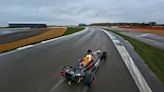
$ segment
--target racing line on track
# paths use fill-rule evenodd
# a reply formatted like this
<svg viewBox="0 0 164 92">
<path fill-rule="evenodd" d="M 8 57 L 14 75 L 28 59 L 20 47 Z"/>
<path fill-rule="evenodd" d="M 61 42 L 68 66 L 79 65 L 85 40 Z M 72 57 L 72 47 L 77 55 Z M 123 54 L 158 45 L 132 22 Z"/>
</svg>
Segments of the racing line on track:
<svg viewBox="0 0 164 92">
<path fill-rule="evenodd" d="M 51 88 L 49 92 L 55 92 L 53 91 L 63 83 L 65 79 L 62 79 L 54 85 L 55 86 Z"/>
<path fill-rule="evenodd" d="M 116 37 L 109 32 L 105 31 L 107 30 L 100 29 L 103 31 L 110 37 L 113 42 L 118 51 L 122 58 L 124 62 L 130 73 L 136 84 L 139 89 L 140 92 L 152 92 L 152 91 L 146 81 L 143 76 L 140 72 L 136 65 L 135 64 L 133 60 L 126 49 L 125 46 L 120 46 L 117 44 L 121 42 L 120 41 L 116 39 Z"/>
</svg>

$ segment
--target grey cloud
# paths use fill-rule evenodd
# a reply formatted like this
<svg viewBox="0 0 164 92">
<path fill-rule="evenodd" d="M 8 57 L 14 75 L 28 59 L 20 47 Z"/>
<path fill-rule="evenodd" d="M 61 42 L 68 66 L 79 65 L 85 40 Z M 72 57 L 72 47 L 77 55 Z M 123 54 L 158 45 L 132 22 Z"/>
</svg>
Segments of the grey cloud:
<svg viewBox="0 0 164 92">
<path fill-rule="evenodd" d="M 0 25 L 6 25 L 8 21 L 9 22 L 26 22 L 24 21 L 33 22 L 46 22 L 49 24 L 73 24 L 84 23 L 103 22 L 144 22 L 155 21 L 160 23 L 164 23 L 164 14 L 163 10 L 164 6 L 164 1 L 162 0 L 0 0 Z"/>
</svg>

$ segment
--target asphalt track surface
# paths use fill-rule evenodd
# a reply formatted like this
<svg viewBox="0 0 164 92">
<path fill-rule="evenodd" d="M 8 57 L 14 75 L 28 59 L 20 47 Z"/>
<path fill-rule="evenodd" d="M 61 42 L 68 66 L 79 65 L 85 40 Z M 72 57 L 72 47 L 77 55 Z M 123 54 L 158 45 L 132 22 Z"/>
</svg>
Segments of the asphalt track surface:
<svg viewBox="0 0 164 92">
<path fill-rule="evenodd" d="M 157 47 L 164 50 L 164 36 L 162 36 L 158 35 L 149 33 L 137 32 L 130 32 L 122 31 L 124 32 L 120 32 L 123 34 L 129 36 L 133 38 L 141 41 L 152 46 Z"/>
<path fill-rule="evenodd" d="M 123 61 L 122 61 L 121 57 L 118 52 L 111 40 L 104 32 L 98 29 L 94 28 L 90 28 L 78 34 L 66 37 L 33 47 L 8 54 L 0 56 L 0 92 L 139 92 L 139 91 Z M 83 83 L 79 84 L 74 84 L 70 86 L 67 83 L 60 75 L 60 71 L 63 65 L 75 65 L 80 57 L 84 56 L 84 55 L 88 48 L 92 48 L 96 50 L 100 49 L 106 51 L 108 53 L 106 62 L 102 63 L 102 64 L 96 74 L 94 83 L 92 88 L 85 87 Z"/>
<path fill-rule="evenodd" d="M 0 35 L 8 34 L 13 33 L 26 31 L 30 29 L 31 28 L 0 28 Z"/>
<path fill-rule="evenodd" d="M 20 40 L 34 36 L 38 35 L 47 31 L 48 30 L 32 30 L 28 29 L 30 30 L 25 30 L 17 32 L 13 32 L 16 30 L 12 30 L 14 31 L 6 34 L 1 34 L 0 37 L 0 44 L 2 44 L 16 41 Z M 4 29 L 3 31 L 5 31 Z"/>
</svg>

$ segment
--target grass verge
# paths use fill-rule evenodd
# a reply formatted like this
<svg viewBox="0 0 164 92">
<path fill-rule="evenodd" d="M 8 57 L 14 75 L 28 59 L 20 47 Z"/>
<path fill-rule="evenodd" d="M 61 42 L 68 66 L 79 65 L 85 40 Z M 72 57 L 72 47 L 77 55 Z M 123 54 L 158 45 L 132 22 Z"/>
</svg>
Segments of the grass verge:
<svg viewBox="0 0 164 92">
<path fill-rule="evenodd" d="M 125 39 L 126 40 L 130 42 L 133 46 L 135 50 L 143 59 L 148 66 L 156 75 L 161 81 L 164 85 L 164 51 L 160 49 L 154 47 L 146 44 L 133 38 L 127 36 L 120 33 L 115 30 L 108 30 L 110 31 L 115 33 L 119 35 Z M 107 30 L 109 29 L 105 29 Z"/>
<path fill-rule="evenodd" d="M 65 33 L 62 35 L 66 35 L 74 33 L 85 29 L 84 27 L 67 27 L 67 29 Z"/>
</svg>

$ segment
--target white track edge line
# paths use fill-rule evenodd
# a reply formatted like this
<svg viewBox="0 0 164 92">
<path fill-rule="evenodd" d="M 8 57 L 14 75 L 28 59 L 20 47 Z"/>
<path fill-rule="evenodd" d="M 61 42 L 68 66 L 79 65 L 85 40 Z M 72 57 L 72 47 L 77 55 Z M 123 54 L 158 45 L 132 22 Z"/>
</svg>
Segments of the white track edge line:
<svg viewBox="0 0 164 92">
<path fill-rule="evenodd" d="M 112 40 L 114 44 L 122 58 L 124 62 L 130 73 L 136 84 L 139 89 L 140 92 L 152 92 L 152 91 L 148 84 L 139 70 L 132 59 L 128 52 L 124 46 L 119 46 Z M 101 29 L 102 31 L 106 33 L 109 37 L 110 38 L 112 39 L 113 37 L 113 35 L 105 30 Z"/>
</svg>

